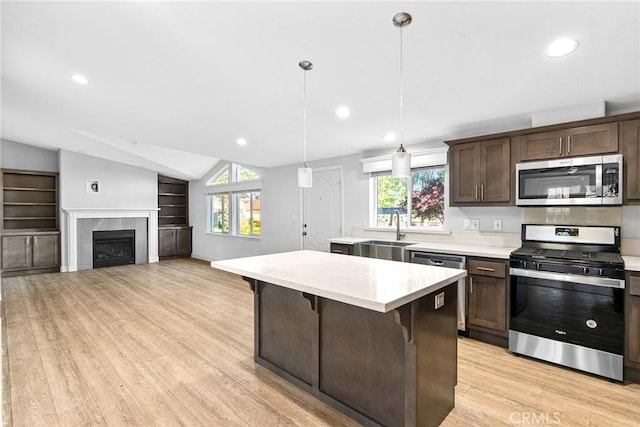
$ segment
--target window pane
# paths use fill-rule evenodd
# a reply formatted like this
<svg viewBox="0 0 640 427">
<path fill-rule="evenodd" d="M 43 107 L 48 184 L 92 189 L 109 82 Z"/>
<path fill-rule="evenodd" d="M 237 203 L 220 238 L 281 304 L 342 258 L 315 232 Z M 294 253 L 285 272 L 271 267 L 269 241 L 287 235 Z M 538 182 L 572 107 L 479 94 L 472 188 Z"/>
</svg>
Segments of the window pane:
<svg viewBox="0 0 640 427">
<path fill-rule="evenodd" d="M 229 194 L 218 194 L 211 197 L 212 201 L 212 218 L 211 231 L 219 233 L 229 233 Z"/>
<path fill-rule="evenodd" d="M 237 165 L 237 181 L 244 181 L 251 180 L 260 179 L 260 175 L 256 172 L 241 165 Z"/>
<path fill-rule="evenodd" d="M 225 184 L 229 183 L 229 173 L 228 168 L 227 170 L 218 176 L 214 183 L 215 184 Z"/>
<path fill-rule="evenodd" d="M 252 202 L 252 208 L 251 206 L 253 217 L 253 230 L 252 234 L 258 236 L 261 234 L 261 224 L 260 215 L 261 207 L 260 196 L 260 192 L 254 192 Z"/>
<path fill-rule="evenodd" d="M 245 193 L 237 193 L 236 195 L 238 203 L 238 234 L 249 236 L 259 236 L 261 232 L 260 209 L 260 192 L 249 192 Z"/>
<path fill-rule="evenodd" d="M 400 215 L 400 221 L 401 227 L 406 227 L 407 223 L 407 179 L 393 177 L 389 176 L 379 176 L 375 178 L 377 180 L 376 185 L 377 190 L 376 209 L 376 222 L 375 226 L 380 227 L 387 227 L 391 226 L 391 217 L 394 211 L 398 211 Z"/>
<path fill-rule="evenodd" d="M 417 171 L 412 173 L 412 189 L 411 212 L 411 226 L 418 227 L 437 226 L 441 226 L 444 220 L 444 168 Z"/>
</svg>

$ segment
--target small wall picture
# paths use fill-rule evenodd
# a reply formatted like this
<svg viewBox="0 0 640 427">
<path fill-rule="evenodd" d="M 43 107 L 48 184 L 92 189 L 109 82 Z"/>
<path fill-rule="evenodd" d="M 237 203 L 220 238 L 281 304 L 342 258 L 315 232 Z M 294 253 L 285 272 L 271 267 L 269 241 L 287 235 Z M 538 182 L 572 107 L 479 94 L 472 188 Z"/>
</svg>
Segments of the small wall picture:
<svg viewBox="0 0 640 427">
<path fill-rule="evenodd" d="M 87 180 L 86 183 L 86 191 L 89 193 L 99 193 L 100 191 L 100 181 L 98 180 Z"/>
</svg>

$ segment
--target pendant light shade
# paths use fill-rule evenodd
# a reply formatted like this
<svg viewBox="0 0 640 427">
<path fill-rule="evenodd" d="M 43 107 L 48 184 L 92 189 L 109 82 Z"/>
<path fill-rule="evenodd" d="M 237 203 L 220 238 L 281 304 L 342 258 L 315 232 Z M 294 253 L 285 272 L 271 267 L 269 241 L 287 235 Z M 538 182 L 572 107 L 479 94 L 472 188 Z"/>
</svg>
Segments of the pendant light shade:
<svg viewBox="0 0 640 427">
<path fill-rule="evenodd" d="M 393 24 L 400 29 L 400 146 L 392 156 L 392 176 L 400 178 L 409 178 L 411 175 L 411 154 L 404 149 L 403 142 L 403 48 L 402 29 L 411 23 L 412 19 L 411 15 L 404 12 L 395 14 L 392 20 Z"/>
<path fill-rule="evenodd" d="M 312 187 L 312 168 L 309 167 L 307 163 L 304 163 L 302 167 L 298 168 L 298 187 L 305 188 Z"/>
<path fill-rule="evenodd" d="M 304 60 L 299 62 L 299 66 L 303 71 L 304 93 L 303 116 L 303 163 L 302 167 L 298 168 L 298 187 L 303 188 L 312 187 L 312 170 L 307 163 L 306 159 L 307 155 L 306 153 L 307 137 L 307 122 L 306 99 L 306 72 L 314 67 L 310 61 Z"/>
<path fill-rule="evenodd" d="M 397 151 L 392 155 L 392 176 L 400 178 L 409 178 L 411 174 L 411 155 L 404 148 L 402 144 L 401 144 Z"/>
</svg>

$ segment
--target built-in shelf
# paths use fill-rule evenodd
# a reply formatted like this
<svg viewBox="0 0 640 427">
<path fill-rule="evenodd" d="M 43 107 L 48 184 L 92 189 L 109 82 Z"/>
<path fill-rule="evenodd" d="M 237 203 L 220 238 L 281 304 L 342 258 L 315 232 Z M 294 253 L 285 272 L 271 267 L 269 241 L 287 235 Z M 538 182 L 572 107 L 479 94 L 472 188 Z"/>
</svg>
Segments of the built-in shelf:
<svg viewBox="0 0 640 427">
<path fill-rule="evenodd" d="M 43 188 L 23 187 L 3 187 L 3 190 L 8 191 L 6 190 L 15 191 L 30 191 L 49 192 L 54 192 L 58 190 L 54 189 Z"/>
<path fill-rule="evenodd" d="M 161 196 L 173 196 L 186 197 L 187 195 L 183 193 L 170 193 L 166 192 L 160 193 L 159 191 L 158 195 Z"/>
</svg>

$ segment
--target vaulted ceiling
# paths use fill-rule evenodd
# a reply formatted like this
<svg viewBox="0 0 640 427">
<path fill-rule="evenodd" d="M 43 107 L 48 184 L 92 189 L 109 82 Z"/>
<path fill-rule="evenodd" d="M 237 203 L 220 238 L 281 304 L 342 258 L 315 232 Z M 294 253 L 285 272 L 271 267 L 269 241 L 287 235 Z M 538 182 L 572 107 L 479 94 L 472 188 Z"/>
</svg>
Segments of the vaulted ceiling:
<svg viewBox="0 0 640 427">
<path fill-rule="evenodd" d="M 384 140 L 386 132 L 399 132 L 400 35 L 390 21 L 397 11 L 411 13 L 414 22 L 403 30 L 404 140 L 408 145 L 479 133 L 531 126 L 530 113 L 605 100 L 610 111 L 640 110 L 640 9 L 638 1 L 463 2 L 457 1 L 368 2 L 364 1 L 316 2 L 229 1 L 171 2 L 2 2 L 2 138 L 49 148 L 73 150 L 190 179 L 201 177 L 219 158 L 264 168 L 301 162 L 303 133 L 303 73 L 297 64 L 302 58 L 312 61 L 315 67 L 307 73 L 308 157 L 312 160 L 388 148 L 391 152 L 397 143 Z M 578 39 L 578 50 L 564 58 L 549 58 L 543 53 L 547 45 L 559 36 Z M 349 107 L 352 116 L 342 120 L 334 112 L 341 104 Z M 90 84 L 78 85 L 70 77 L 76 72 L 86 76 Z M 238 138 L 246 138 L 246 146 L 236 144 Z"/>
</svg>

